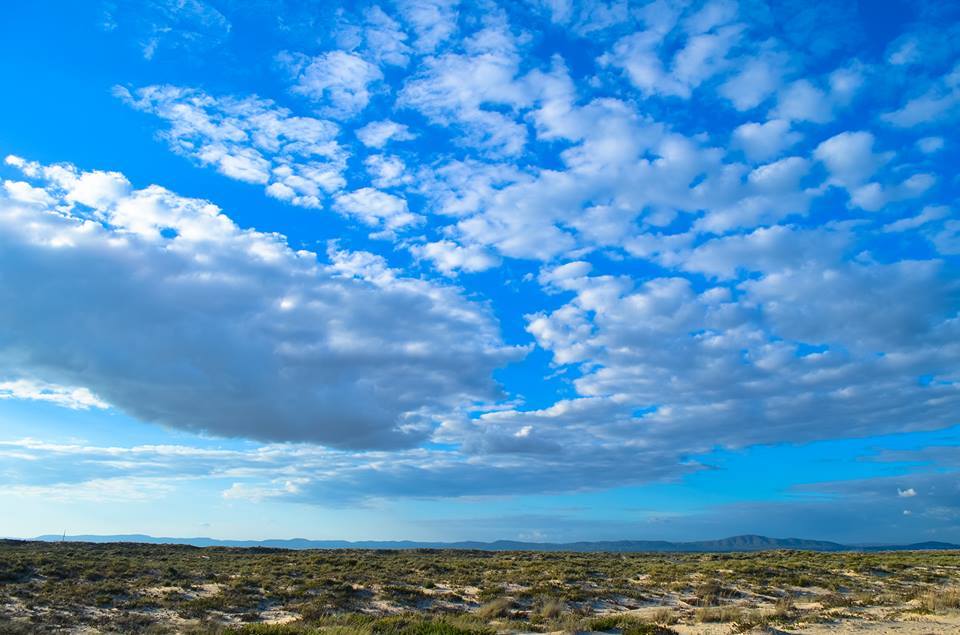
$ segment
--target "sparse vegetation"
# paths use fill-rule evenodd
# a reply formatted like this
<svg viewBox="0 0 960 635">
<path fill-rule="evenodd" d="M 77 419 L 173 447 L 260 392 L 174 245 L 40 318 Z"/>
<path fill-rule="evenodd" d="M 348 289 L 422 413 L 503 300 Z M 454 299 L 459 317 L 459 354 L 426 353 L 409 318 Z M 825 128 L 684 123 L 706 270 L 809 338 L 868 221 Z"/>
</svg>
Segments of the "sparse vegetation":
<svg viewBox="0 0 960 635">
<path fill-rule="evenodd" d="M 625 635 L 661 635 L 727 624 L 732 634 L 774 625 L 789 632 L 803 624 L 844 620 L 913 619 L 946 620 L 960 628 L 960 552 L 821 553 L 788 551 L 714 554 L 558 553 L 418 550 L 400 551 L 291 551 L 271 549 L 198 548 L 172 545 L 52 543 L 0 541 L 0 635 L 41 632 L 170 633 L 275 635 L 323 633 L 327 635 L 492 635 L 505 632 L 600 631 Z"/>
</svg>

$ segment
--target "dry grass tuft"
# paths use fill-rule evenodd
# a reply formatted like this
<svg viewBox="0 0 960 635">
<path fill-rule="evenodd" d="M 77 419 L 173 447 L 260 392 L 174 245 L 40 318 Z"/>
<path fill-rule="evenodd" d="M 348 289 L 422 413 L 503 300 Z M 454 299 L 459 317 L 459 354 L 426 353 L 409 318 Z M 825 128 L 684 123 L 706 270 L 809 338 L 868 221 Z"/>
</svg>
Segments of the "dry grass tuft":
<svg viewBox="0 0 960 635">
<path fill-rule="evenodd" d="M 513 607 L 513 601 L 508 598 L 502 597 L 490 601 L 480 606 L 476 611 L 477 616 L 485 620 L 508 617 Z"/>
<path fill-rule="evenodd" d="M 727 605 L 725 606 L 705 607 L 696 609 L 694 616 L 696 621 L 702 623 L 726 623 L 739 622 L 745 613 L 741 607 Z"/>
<path fill-rule="evenodd" d="M 946 588 L 927 592 L 919 597 L 921 609 L 926 612 L 935 613 L 939 613 L 947 610 L 960 608 L 960 588 Z"/>
</svg>

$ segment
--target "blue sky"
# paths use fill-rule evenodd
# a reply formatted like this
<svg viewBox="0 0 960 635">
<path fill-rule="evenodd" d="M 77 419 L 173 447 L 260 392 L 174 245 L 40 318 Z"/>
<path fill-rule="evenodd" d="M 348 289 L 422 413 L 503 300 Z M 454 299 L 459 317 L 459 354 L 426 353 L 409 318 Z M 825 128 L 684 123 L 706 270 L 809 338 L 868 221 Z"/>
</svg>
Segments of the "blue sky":
<svg viewBox="0 0 960 635">
<path fill-rule="evenodd" d="M 9 8 L 0 28 L 0 73 L 7 90 L 0 107 L 0 415 L 0 494 L 2 535 L 138 532 L 172 536 L 560 540 L 632 538 L 698 539 L 749 532 L 854 541 L 960 540 L 960 308 L 957 121 L 960 116 L 960 4 L 953 2 L 616 2 L 403 0 L 375 3 L 145 0 L 23 3 Z"/>
</svg>

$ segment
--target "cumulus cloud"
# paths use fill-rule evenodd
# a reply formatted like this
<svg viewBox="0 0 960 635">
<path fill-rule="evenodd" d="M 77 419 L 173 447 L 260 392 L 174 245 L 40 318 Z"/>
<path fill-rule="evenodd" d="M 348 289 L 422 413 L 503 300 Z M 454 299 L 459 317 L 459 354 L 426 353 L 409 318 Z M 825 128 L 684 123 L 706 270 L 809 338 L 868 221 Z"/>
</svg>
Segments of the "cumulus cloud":
<svg viewBox="0 0 960 635">
<path fill-rule="evenodd" d="M 805 122 L 823 124 L 833 120 L 839 110 L 848 105 L 861 87 L 864 81 L 862 73 L 857 66 L 837 69 L 824 78 L 817 80 L 805 78 L 798 79 L 785 86 L 779 91 L 777 104 L 771 112 L 771 116 L 789 121 Z"/>
<path fill-rule="evenodd" d="M 736 146 L 742 149 L 751 160 L 764 160 L 776 157 L 784 150 L 798 142 L 802 136 L 798 133 L 791 131 L 789 122 L 779 119 L 773 119 L 763 123 L 750 122 L 742 124 L 733 130 L 732 139 Z"/>
<path fill-rule="evenodd" d="M 0 374 L 89 389 L 99 399 L 140 419 L 214 434 L 276 440 L 304 440 L 342 447 L 398 447 L 424 440 L 440 417 L 468 403 L 495 399 L 498 394 L 490 376 L 493 369 L 517 357 L 520 352 L 502 344 L 489 310 L 465 300 L 458 289 L 409 278 L 391 270 L 377 257 L 363 269 L 343 267 L 350 255 L 336 251 L 328 264 L 310 252 L 292 250 L 281 236 L 238 227 L 211 202 L 179 196 L 157 185 L 138 190 L 122 179 L 123 187 L 103 186 L 123 178 L 110 173 L 83 172 L 67 164 L 45 166 L 13 158 L 8 163 L 21 166 L 28 178 L 56 201 L 26 203 L 4 197 L 0 206 L 2 269 L 20 273 L 0 280 L 0 326 L 17 337 L 0 345 Z M 83 187 L 89 180 L 101 185 L 96 192 Z M 83 206 L 72 203 L 82 192 Z M 46 292 L 33 293 L 40 283 Z"/>
<path fill-rule="evenodd" d="M 447 275 L 456 275 L 457 271 L 472 272 L 484 271 L 496 266 L 501 261 L 480 246 L 463 246 L 448 240 L 441 240 L 411 247 L 411 252 L 419 258 L 431 261 L 437 269 Z"/>
<path fill-rule="evenodd" d="M 825 163 L 837 183 L 848 187 L 857 185 L 866 181 L 885 163 L 893 157 L 892 153 L 875 154 L 873 150 L 875 138 L 870 132 L 859 131 L 840 133 L 822 142 L 815 150 L 814 156 Z"/>
<path fill-rule="evenodd" d="M 371 122 L 358 129 L 355 134 L 365 146 L 378 149 L 384 147 L 389 141 L 406 141 L 415 138 L 406 125 L 400 124 L 391 120 L 380 120 Z"/>
<path fill-rule="evenodd" d="M 365 159 L 364 164 L 374 186 L 380 188 L 388 188 L 412 182 L 412 176 L 408 173 L 405 163 L 398 156 L 384 155 L 371 155 Z"/>
<path fill-rule="evenodd" d="M 301 54 L 283 53 L 277 59 L 288 71 L 294 79 L 293 92 L 304 96 L 316 103 L 320 112 L 328 116 L 341 117 L 349 117 L 363 110 L 371 98 L 370 85 L 382 79 L 383 75 L 378 67 L 355 54 L 335 49 L 311 58 Z"/>
<path fill-rule="evenodd" d="M 410 212 L 404 199 L 376 189 L 367 187 L 338 195 L 334 205 L 335 209 L 345 214 L 355 216 L 365 224 L 375 227 L 383 227 L 389 230 L 398 229 L 405 226 L 418 223 L 422 221 L 421 217 Z"/>
<path fill-rule="evenodd" d="M 738 111 L 748 111 L 760 105 L 775 92 L 781 83 L 783 70 L 787 63 L 787 55 L 768 54 L 763 56 L 747 60 L 736 74 L 729 79 L 718 89 L 719 93 L 730 101 Z"/>
<path fill-rule="evenodd" d="M 826 260 L 836 260 L 849 245 L 849 233 L 842 231 L 819 231 L 801 230 L 788 226 L 777 225 L 772 227 L 761 227 L 747 234 L 733 235 L 707 241 L 690 250 L 682 250 L 675 254 L 661 256 L 664 262 L 687 271 L 696 272 L 723 279 L 736 279 L 742 274 L 762 273 L 767 275 L 787 269 Z"/>
</svg>

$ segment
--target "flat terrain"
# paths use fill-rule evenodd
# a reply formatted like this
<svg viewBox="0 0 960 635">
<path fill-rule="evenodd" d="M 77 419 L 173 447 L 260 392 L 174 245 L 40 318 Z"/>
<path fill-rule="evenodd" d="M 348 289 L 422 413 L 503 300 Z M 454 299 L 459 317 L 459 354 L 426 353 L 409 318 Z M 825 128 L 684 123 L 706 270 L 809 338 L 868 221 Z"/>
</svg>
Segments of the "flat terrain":
<svg viewBox="0 0 960 635">
<path fill-rule="evenodd" d="M 354 550 L 307 551 L 131 544 L 55 543 L 0 541 L 0 633 L 298 633 L 432 635 L 594 631 L 632 635 L 759 633 L 903 634 L 960 633 L 960 552 L 815 553 L 794 551 L 713 554 L 561 553 L 430 550 L 390 551 Z"/>
</svg>

